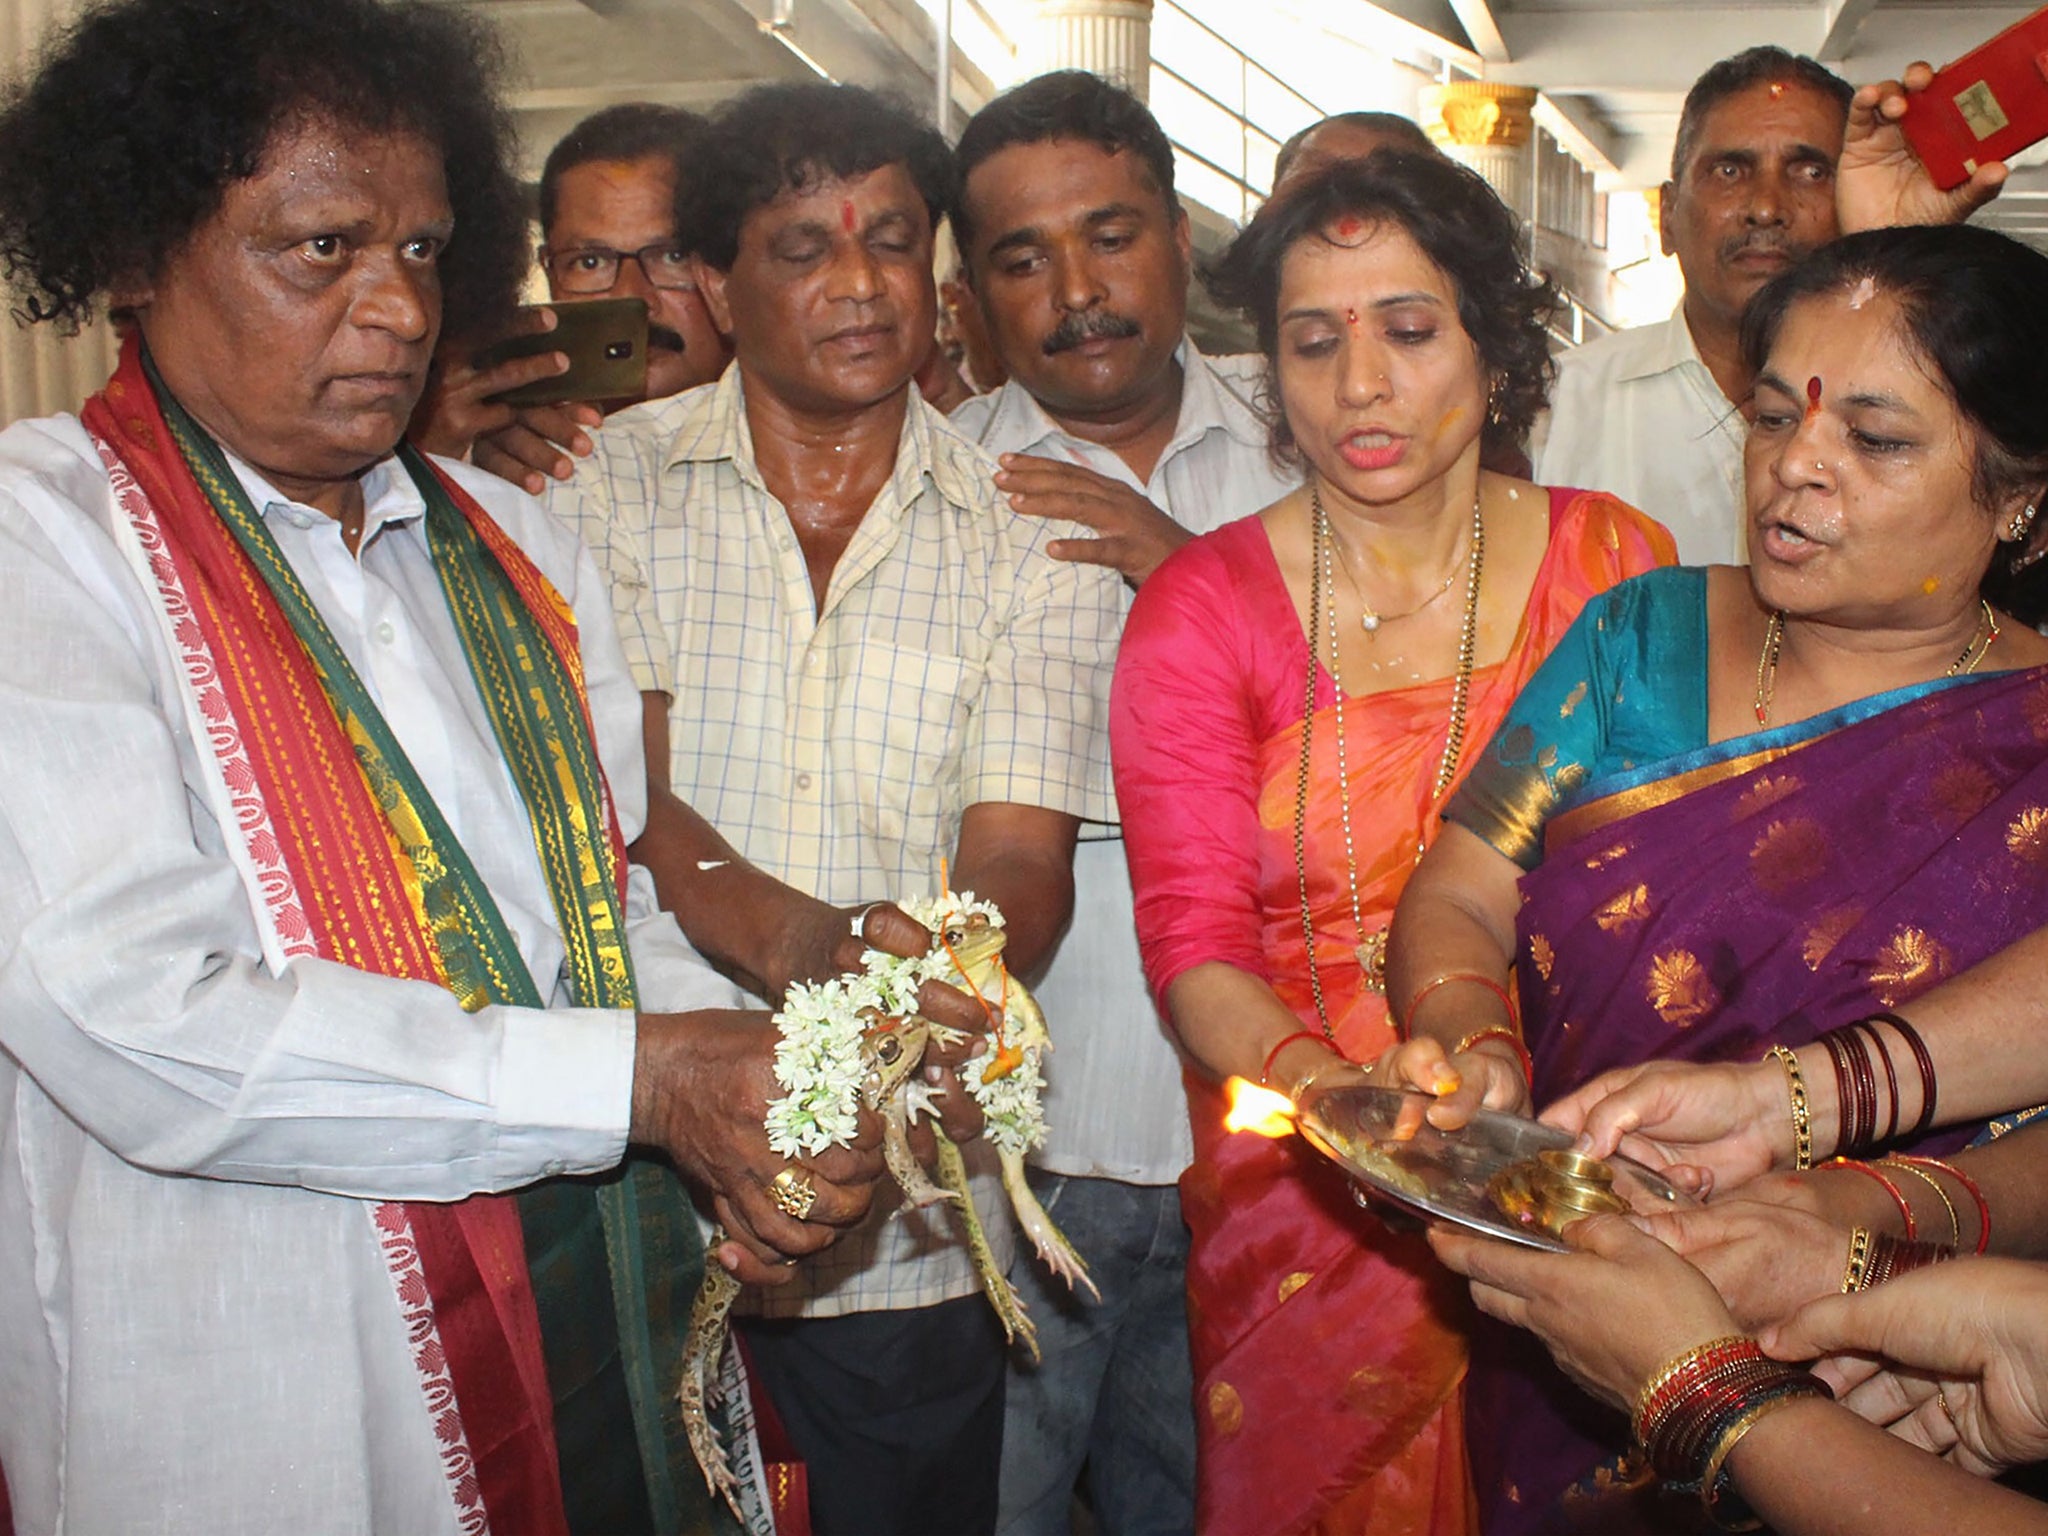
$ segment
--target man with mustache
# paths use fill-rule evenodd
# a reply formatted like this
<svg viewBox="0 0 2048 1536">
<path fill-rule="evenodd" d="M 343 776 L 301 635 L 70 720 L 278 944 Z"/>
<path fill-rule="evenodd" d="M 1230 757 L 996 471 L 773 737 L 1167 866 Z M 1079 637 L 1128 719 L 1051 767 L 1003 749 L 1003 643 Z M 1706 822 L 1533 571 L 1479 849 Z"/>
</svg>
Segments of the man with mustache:
<svg viewBox="0 0 2048 1536">
<path fill-rule="evenodd" d="M 941 138 L 902 109 L 860 88 L 809 82 L 758 87 L 728 104 L 708 127 L 683 214 L 701 292 L 736 359 L 717 384 L 619 414 L 551 505 L 582 530 L 607 578 L 643 699 L 648 767 L 656 791 L 637 851 L 699 950 L 766 998 L 858 963 L 864 944 L 920 952 L 932 937 L 887 900 L 932 892 L 949 867 L 952 887 L 995 901 L 1007 919 L 1007 963 L 1024 975 L 1042 965 L 1069 916 L 1076 828 L 1110 816 L 1105 721 L 1122 586 L 1108 570 L 1054 560 L 1047 546 L 1069 530 L 1003 508 L 982 455 L 912 385 L 934 339 L 933 223 L 952 197 L 952 157 Z M 779 1297 L 741 1301 L 752 1359 L 808 1469 L 812 1524 L 822 1534 L 992 1530 L 1003 1423 L 1003 1341 L 946 1207 L 912 1211 L 886 1195 L 835 1264 L 804 1267 Z M 998 1261 L 1013 1245 L 985 1146 L 965 1149 Z M 981 1006 L 952 993 L 949 1022 L 988 1031 Z M 938 1100 L 947 1113 L 972 1102 L 955 1089 Z"/>
<path fill-rule="evenodd" d="M 953 421 L 1002 457 L 997 483 L 1020 513 L 1082 522 L 1094 537 L 1061 539 L 1048 547 L 1056 558 L 1112 567 L 1134 588 L 1183 541 L 1272 502 L 1294 484 L 1269 461 L 1265 426 L 1250 403 L 1258 359 L 1204 357 L 1184 331 L 1190 252 L 1187 218 L 1174 197 L 1172 148 L 1138 99 L 1090 73 L 1045 74 L 995 99 L 966 125 L 957 150 L 963 186 L 953 222 L 967 277 L 1009 382 L 959 407 Z M 1002 1531 L 1063 1532 L 1082 1467 L 1101 1528 L 1125 1533 L 1193 1528 L 1193 1427 L 1184 1280 L 1187 1239 L 1175 1182 L 1192 1157 L 1178 1059 L 1146 990 L 1136 944 L 1131 892 L 1117 825 L 1108 817 L 1084 825 L 1075 861 L 1075 918 L 1039 994 L 1059 1046 L 1046 1065 L 1049 1136 L 1031 1176 L 1102 1288 L 1101 1305 L 1079 1306 L 1047 1287 L 1022 1256 L 1011 1273 L 1040 1322 L 1043 1364 L 1012 1370 L 1003 1450 Z"/>
<path fill-rule="evenodd" d="M 677 193 L 704 124 L 696 114 L 678 108 L 637 101 L 608 107 L 579 122 L 550 152 L 539 183 L 540 261 L 553 299 L 564 302 L 637 296 L 649 305 L 648 370 L 644 399 L 660 399 L 718 378 L 733 355 L 698 294 L 688 254 L 675 238 Z M 586 403 L 520 408 L 488 402 L 498 392 L 563 371 L 569 362 L 561 352 L 516 359 L 479 371 L 465 361 L 476 345 L 465 337 L 445 351 L 413 436 L 437 451 L 459 454 L 467 446 L 475 464 L 540 495 L 550 480 L 567 480 L 605 416 L 598 406 Z M 607 402 L 611 409 L 638 402 Z"/>
<path fill-rule="evenodd" d="M 1922 89 L 1932 74 L 1924 64 L 1909 67 L 1904 81 L 1853 89 L 1821 64 L 1776 47 L 1759 46 L 1716 63 L 1697 80 L 1684 100 L 1669 179 L 1661 189 L 1662 250 L 1677 257 L 1686 284 L 1682 302 L 1667 321 L 1610 335 L 1562 357 L 1547 424 L 1539 422 L 1532 443 L 1536 481 L 1609 491 L 1667 524 L 1684 564 L 1744 562 L 1741 473 L 1752 380 L 1739 359 L 1739 327 L 1747 302 L 1767 281 L 1840 233 L 1892 224 L 1960 221 L 1996 194 L 2006 172 L 1992 162 L 1951 194 L 1936 191 L 1896 127 L 1909 89 Z"/>
</svg>

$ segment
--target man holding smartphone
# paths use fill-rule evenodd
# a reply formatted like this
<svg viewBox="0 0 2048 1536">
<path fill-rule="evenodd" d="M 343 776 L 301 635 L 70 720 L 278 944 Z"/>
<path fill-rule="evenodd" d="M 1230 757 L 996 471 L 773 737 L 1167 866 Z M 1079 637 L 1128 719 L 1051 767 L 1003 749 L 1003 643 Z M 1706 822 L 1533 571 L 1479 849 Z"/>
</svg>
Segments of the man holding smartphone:
<svg viewBox="0 0 2048 1536">
<path fill-rule="evenodd" d="M 676 193 L 703 127 L 701 118 L 683 109 L 647 103 L 626 103 L 604 109 L 580 123 L 551 150 L 540 180 L 541 262 L 552 298 L 565 303 L 604 298 L 639 298 L 648 308 L 646 385 L 637 399 L 605 401 L 610 408 L 671 395 L 718 378 L 731 358 L 731 348 L 711 322 L 676 234 Z M 571 366 L 566 352 L 544 351 L 479 368 L 471 364 L 475 342 L 460 338 L 440 359 L 435 380 L 413 423 L 413 438 L 436 451 L 458 455 L 467 449 L 474 463 L 536 494 L 572 473 L 575 458 L 590 453 L 590 433 L 605 419 L 599 404 L 584 402 L 521 406 L 492 402 L 501 392 L 556 376 Z M 545 331 L 555 324 L 551 309 L 521 311 L 521 325 Z"/>
</svg>

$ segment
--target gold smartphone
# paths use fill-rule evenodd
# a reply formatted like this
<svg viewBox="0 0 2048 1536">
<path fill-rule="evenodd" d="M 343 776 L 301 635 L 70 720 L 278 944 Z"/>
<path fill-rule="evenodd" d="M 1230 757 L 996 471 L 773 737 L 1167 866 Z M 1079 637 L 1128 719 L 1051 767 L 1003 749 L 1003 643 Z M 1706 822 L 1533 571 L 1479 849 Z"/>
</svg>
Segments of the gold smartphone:
<svg viewBox="0 0 2048 1536">
<path fill-rule="evenodd" d="M 557 320 L 553 330 L 509 337 L 482 350 L 475 363 L 481 370 L 515 358 L 560 351 L 571 359 L 568 371 L 491 396 L 492 402 L 521 405 L 640 399 L 646 392 L 648 307 L 639 297 L 561 301 L 542 306 L 522 306 L 522 315 L 539 308 L 552 309 Z"/>
</svg>

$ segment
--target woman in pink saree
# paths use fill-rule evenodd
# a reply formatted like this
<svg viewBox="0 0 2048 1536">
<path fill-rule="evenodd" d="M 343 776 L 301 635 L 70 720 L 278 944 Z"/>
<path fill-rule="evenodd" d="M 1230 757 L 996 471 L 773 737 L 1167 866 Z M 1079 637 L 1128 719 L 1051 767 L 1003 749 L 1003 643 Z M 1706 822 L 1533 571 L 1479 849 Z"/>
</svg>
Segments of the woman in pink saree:
<svg viewBox="0 0 2048 1536">
<path fill-rule="evenodd" d="M 1521 264 L 1513 218 L 1474 175 L 1438 158 L 1385 151 L 1302 179 L 1262 210 L 1214 271 L 1211 287 L 1254 318 L 1283 412 L 1275 436 L 1307 473 L 1303 490 L 1180 551 L 1145 583 L 1125 630 L 1111 713 L 1117 782 L 1147 972 L 1187 1051 L 1196 1158 L 1181 1187 L 1192 1238 L 1188 1289 L 1197 1391 L 1199 1528 L 1241 1536 L 1304 1532 L 1465 1533 L 1474 1527 L 1461 1416 L 1466 1310 L 1460 1288 L 1415 1236 L 1393 1233 L 1350 1201 L 1345 1183 L 1292 1142 L 1223 1133 L 1222 1079 L 1265 1077 L 1279 1087 L 1374 1059 L 1392 1043 L 1379 960 L 1391 912 L 1461 771 L 1465 741 L 1482 739 L 1590 596 L 1673 557 L 1663 529 L 1609 497 L 1539 487 L 1480 469 L 1481 448 L 1515 444 L 1544 399 L 1550 290 Z"/>
<path fill-rule="evenodd" d="M 1988 230 L 1953 227 L 1870 231 L 1835 242 L 1759 294 L 1746 319 L 1743 347 L 1760 380 L 1746 461 L 1752 567 L 1667 570 L 1625 584 L 1594 603 L 1524 692 L 1446 815 L 1450 825 L 1403 900 L 1389 975 L 1397 998 L 1444 976 L 1469 1020 L 1501 1016 L 1492 985 L 1515 973 L 1540 1106 L 1608 1070 L 1657 1059 L 1755 1062 L 1774 1045 L 1791 1053 L 1845 1027 L 1882 1047 L 1859 1140 L 1940 1154 L 1966 1143 L 1982 1124 L 1921 1135 L 1933 1112 L 1909 1047 L 1913 998 L 2048 923 L 2048 641 L 2013 615 L 2013 568 L 2026 559 L 2048 470 L 2040 401 L 2048 382 L 2048 259 Z M 1699 1508 L 1664 1498 L 1622 1451 L 1627 1430 L 1500 1331 L 1472 1387 L 1474 1462 L 1490 1531 L 1687 1531 Z M 1525 1110 L 1532 1096 L 1519 1074 L 1462 1062 L 1467 1085 L 1431 1113 L 1449 1121 L 1478 1101 Z M 1419 1086 L 1441 1075 L 1453 1014 L 1423 1012 L 1414 1041 L 1388 1066 Z M 1812 1222 L 1821 1251 L 1809 1294 L 1782 1294 L 1786 1309 L 1838 1284 L 1851 1236 Z M 1978 1233 L 1961 1187 L 1948 1203 L 1959 1242 Z M 1801 1052 L 1819 1089 L 1831 1054 Z M 1813 1155 L 1836 1148 L 1832 1123 Z"/>
</svg>

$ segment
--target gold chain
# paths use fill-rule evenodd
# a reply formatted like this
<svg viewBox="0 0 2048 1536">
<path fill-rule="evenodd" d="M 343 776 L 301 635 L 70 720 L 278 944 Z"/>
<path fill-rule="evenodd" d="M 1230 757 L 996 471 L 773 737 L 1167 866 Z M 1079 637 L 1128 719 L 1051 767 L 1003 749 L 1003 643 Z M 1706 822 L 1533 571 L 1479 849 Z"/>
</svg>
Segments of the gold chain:
<svg viewBox="0 0 2048 1536">
<path fill-rule="evenodd" d="M 1307 967 L 1318 1020 L 1325 1038 L 1335 1043 L 1317 963 L 1313 915 L 1308 889 L 1305 836 L 1310 778 L 1318 643 L 1322 639 L 1324 606 L 1329 605 L 1328 660 L 1335 697 L 1334 719 L 1339 807 L 1354 933 L 1361 937 L 1356 953 L 1374 991 L 1383 990 L 1384 980 L 1373 977 L 1368 951 L 1383 964 L 1384 951 L 1363 934 L 1348 787 L 1343 717 L 1345 700 L 1339 662 L 1331 531 L 1320 497 L 1319 483 L 1310 481 L 1312 520 L 1308 639 L 1301 749 L 1297 774 L 1294 849 Z M 1484 533 L 1480 496 L 1475 492 L 1466 597 L 1446 742 L 1437 771 L 1424 827 L 1456 773 L 1465 737 L 1471 679 L 1476 659 L 1479 598 L 1484 559 Z M 1427 842 L 1418 837 L 1417 860 Z"/>
<path fill-rule="evenodd" d="M 1435 590 L 1424 600 L 1399 613 L 1382 614 L 1373 607 L 1354 571 L 1349 556 L 1339 548 L 1338 563 L 1359 602 L 1361 610 L 1361 626 L 1370 640 L 1376 641 L 1378 631 L 1386 624 L 1402 621 L 1420 614 L 1435 604 L 1451 587 L 1472 553 L 1473 546 L 1469 541 Z"/>
<path fill-rule="evenodd" d="M 1768 726 L 1784 626 L 1783 610 L 1773 610 L 1768 619 L 1758 665 L 1753 712 L 1759 728 Z M 1995 614 L 1987 602 L 1980 598 L 1981 618 L 1970 640 L 1944 674 L 1948 677 L 1973 674 L 2001 633 Z"/>
</svg>

